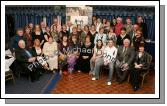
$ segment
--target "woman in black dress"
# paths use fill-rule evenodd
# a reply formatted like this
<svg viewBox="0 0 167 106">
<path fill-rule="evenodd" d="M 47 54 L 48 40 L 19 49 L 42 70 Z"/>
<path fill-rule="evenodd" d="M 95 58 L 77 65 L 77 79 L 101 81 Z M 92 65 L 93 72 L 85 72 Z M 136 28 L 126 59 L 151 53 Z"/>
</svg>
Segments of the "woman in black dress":
<svg viewBox="0 0 167 106">
<path fill-rule="evenodd" d="M 97 33 L 95 25 L 91 25 L 90 34 L 89 32 L 90 36 L 90 40 L 92 44 L 94 44 L 94 40 Z"/>
<path fill-rule="evenodd" d="M 39 25 L 35 25 L 35 28 L 33 33 L 32 31 L 32 36 L 33 42 L 35 39 L 39 39 L 40 43 L 41 41 L 40 45 L 43 45 L 44 41 L 43 34 L 41 29 Z"/>
<path fill-rule="evenodd" d="M 90 69 L 90 60 L 93 55 L 93 46 L 91 42 L 90 41 L 90 36 L 86 36 L 85 41 L 85 42 L 81 47 L 80 55 L 78 61 L 78 72 L 82 72 L 81 71 L 85 73 L 89 73 Z"/>
</svg>

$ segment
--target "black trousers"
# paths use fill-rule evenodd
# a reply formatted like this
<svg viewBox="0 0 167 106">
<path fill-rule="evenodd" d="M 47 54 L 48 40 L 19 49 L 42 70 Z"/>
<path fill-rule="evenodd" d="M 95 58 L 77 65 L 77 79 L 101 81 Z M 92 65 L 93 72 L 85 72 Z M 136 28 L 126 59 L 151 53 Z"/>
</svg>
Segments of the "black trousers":
<svg viewBox="0 0 167 106">
<path fill-rule="evenodd" d="M 22 72 L 26 74 L 26 76 L 30 76 L 30 78 L 32 82 L 39 79 L 40 76 L 43 70 L 41 65 L 40 65 L 37 67 L 33 66 L 33 68 L 31 70 L 29 69 L 28 68 L 29 65 L 33 63 L 22 63 L 17 61 L 16 67 L 17 66 L 16 68 L 17 72 L 21 72 L 22 74 Z"/>
<path fill-rule="evenodd" d="M 119 68 L 114 69 L 116 70 L 117 80 L 118 82 L 122 82 L 126 80 L 128 76 L 129 72 L 129 70 L 123 71 Z"/>
<path fill-rule="evenodd" d="M 146 71 L 146 70 L 139 69 L 135 69 L 135 68 L 130 71 L 130 76 L 131 80 L 130 80 L 133 87 L 135 86 L 139 87 L 140 82 L 139 78 L 140 80 L 140 74 Z"/>
</svg>

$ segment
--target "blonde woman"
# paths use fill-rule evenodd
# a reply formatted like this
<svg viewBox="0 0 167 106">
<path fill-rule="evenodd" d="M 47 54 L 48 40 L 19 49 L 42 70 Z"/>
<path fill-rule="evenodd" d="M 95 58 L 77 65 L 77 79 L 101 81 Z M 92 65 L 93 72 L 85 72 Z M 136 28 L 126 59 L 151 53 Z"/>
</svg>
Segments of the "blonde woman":
<svg viewBox="0 0 167 106">
<path fill-rule="evenodd" d="M 43 48 L 43 52 L 46 57 L 47 55 L 47 63 L 48 61 L 50 71 L 53 71 L 53 73 L 56 73 L 54 72 L 58 70 L 58 54 L 57 50 L 58 52 L 57 44 L 58 43 L 54 42 L 52 37 L 49 37 L 48 40 L 49 41 L 45 43 Z"/>
</svg>

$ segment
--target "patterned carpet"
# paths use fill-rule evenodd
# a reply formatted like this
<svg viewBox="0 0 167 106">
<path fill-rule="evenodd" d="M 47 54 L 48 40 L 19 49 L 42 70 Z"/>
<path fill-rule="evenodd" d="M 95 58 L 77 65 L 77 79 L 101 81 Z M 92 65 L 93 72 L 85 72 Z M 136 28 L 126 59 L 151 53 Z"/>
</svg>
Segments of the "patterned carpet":
<svg viewBox="0 0 167 106">
<path fill-rule="evenodd" d="M 25 77 L 15 78 L 17 84 L 13 85 L 12 81 L 10 81 L 6 82 L 6 87 L 5 85 L 6 91 L 5 89 L 6 94 L 154 94 L 155 90 L 155 86 L 154 81 L 155 83 L 154 75 L 154 71 L 151 71 L 147 77 L 142 88 L 135 92 L 133 91 L 131 86 L 127 81 L 122 84 L 118 84 L 115 79 L 116 78 L 113 78 L 112 85 L 110 86 L 107 85 L 107 78 L 108 74 L 107 73 L 103 73 L 99 80 L 93 81 L 91 79 L 91 75 L 84 73 L 78 73 L 76 72 L 70 76 L 71 75 L 64 75 L 60 76 L 58 73 L 52 74 L 54 73 L 46 73 L 41 76 L 39 80 L 32 83 L 27 79 Z"/>
<path fill-rule="evenodd" d="M 154 94 L 155 90 L 154 83 L 155 82 L 154 77 L 154 71 L 150 72 L 144 83 L 143 87 L 137 91 L 135 93 L 133 90 L 131 86 L 127 81 L 122 84 L 118 84 L 115 79 L 114 77 L 113 80 L 113 81 L 111 86 L 108 86 L 106 80 L 107 82 L 107 73 L 105 73 L 101 76 L 100 80 L 92 81 L 91 80 L 91 75 L 84 73 L 75 73 L 71 76 L 67 75 L 63 75 L 58 83 L 56 84 L 55 89 L 54 89 L 50 92 L 53 94 Z"/>
<path fill-rule="evenodd" d="M 7 81 L 5 84 L 5 93 L 8 94 L 36 94 L 45 93 L 47 88 L 50 83 L 54 78 L 57 74 L 49 73 L 44 73 L 40 78 L 38 81 L 33 82 L 33 83 L 24 76 L 19 77 L 21 78 L 16 77 L 15 80 L 16 84 L 15 82 L 15 85 L 13 85 L 12 81 Z"/>
</svg>

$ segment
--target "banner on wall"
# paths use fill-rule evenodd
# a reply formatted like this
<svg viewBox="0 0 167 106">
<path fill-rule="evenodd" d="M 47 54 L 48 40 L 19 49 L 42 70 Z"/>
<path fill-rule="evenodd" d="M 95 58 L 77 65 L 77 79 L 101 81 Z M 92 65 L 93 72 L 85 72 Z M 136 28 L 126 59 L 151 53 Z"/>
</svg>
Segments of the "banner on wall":
<svg viewBox="0 0 167 106">
<path fill-rule="evenodd" d="M 80 24 L 82 28 L 84 25 L 91 25 L 92 23 L 93 8 L 88 6 L 82 6 L 82 5 L 80 6 L 76 5 L 78 6 L 73 5 L 75 6 L 67 5 L 66 8 L 66 22 L 69 21 L 71 21 L 73 25 L 75 25 Z"/>
</svg>

